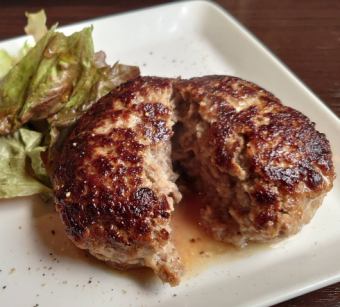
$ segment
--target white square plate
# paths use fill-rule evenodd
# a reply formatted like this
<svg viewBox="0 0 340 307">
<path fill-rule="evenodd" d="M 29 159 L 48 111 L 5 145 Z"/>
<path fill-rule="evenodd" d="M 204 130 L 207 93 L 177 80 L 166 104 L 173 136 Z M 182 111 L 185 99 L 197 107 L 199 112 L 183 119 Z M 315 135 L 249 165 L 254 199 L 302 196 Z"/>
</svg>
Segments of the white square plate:
<svg viewBox="0 0 340 307">
<path fill-rule="evenodd" d="M 340 280 L 340 183 L 338 178 L 312 222 L 297 235 L 275 246 L 229 262 L 212 265 L 198 276 L 184 281 L 179 287 L 171 288 L 150 277 L 144 278 L 118 273 L 97 262 L 83 256 L 83 252 L 74 248 L 64 234 L 60 223 L 55 217 L 52 206 L 47 206 L 35 198 L 23 198 L 0 202 L 0 306 L 80 306 L 174 306 L 262 306 L 279 302 Z M 325 133 L 331 142 L 337 171 L 340 175 L 340 127 L 338 118 L 304 85 L 261 44 L 227 13 L 211 3 L 199 1 L 177 3 L 115 16 L 106 17 L 62 28 L 67 34 L 93 23 L 95 48 L 106 52 L 110 63 L 118 60 L 123 63 L 140 65 L 143 75 L 173 76 L 188 77 L 209 74 L 230 74 L 255 82 L 272 92 L 285 103 L 298 109 L 315 121 L 319 130 Z M 27 38 L 22 37 L 2 42 L 0 46 L 15 53 Z"/>
</svg>

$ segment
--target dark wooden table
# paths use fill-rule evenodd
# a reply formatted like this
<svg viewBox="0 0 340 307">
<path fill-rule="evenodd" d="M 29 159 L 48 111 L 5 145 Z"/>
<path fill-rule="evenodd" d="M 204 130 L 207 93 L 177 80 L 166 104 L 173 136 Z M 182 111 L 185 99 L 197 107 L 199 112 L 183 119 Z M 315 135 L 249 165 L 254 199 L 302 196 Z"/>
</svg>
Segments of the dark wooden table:
<svg viewBox="0 0 340 307">
<path fill-rule="evenodd" d="M 268 0 L 219 0 L 218 3 L 232 14 L 262 41 L 306 83 L 336 114 L 340 117 L 340 0 L 282 0 L 278 1 Z M 171 1 L 151 0 L 140 1 L 136 0 L 84 0 L 32 1 L 0 0 L 0 40 L 23 34 L 25 22 L 24 12 L 37 10 L 44 7 L 47 11 L 50 25 L 57 21 L 62 25 L 103 15 L 113 14 Z M 281 307 L 286 306 L 327 306 L 331 307 L 340 306 L 340 283 L 339 283 L 277 305 Z"/>
</svg>

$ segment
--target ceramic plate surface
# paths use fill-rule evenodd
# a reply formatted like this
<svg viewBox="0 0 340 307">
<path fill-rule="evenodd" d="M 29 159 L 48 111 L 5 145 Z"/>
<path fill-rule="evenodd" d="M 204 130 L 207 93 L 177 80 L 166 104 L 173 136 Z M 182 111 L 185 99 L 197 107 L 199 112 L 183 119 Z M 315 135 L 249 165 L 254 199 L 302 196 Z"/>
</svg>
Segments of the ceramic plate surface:
<svg viewBox="0 0 340 307">
<path fill-rule="evenodd" d="M 339 177 L 314 218 L 299 234 L 269 248 L 262 249 L 249 255 L 213 264 L 197 276 L 184 280 L 179 287 L 172 288 L 153 278 L 141 278 L 135 275 L 118 273 L 84 256 L 83 252 L 73 247 L 65 236 L 60 222 L 54 213 L 51 205 L 46 205 L 34 197 L 0 201 L 0 306 L 7 306 L 82 306 L 203 306 L 260 306 L 272 304 L 335 282 L 340 281 L 340 186 Z M 285 103 L 303 112 L 315 122 L 319 130 L 325 133 L 331 142 L 337 174 L 340 174 L 340 126 L 338 118 L 303 84 L 259 42 L 236 21 L 224 11 L 212 4 L 200 2 L 181 2 L 120 15 L 105 17 L 62 28 L 67 34 L 93 24 L 95 48 L 106 51 L 110 64 L 118 60 L 123 63 L 140 65 L 143 75 L 174 76 L 189 77 L 210 74 L 224 74 L 235 75 L 257 83 L 275 94 Z M 15 53 L 27 38 L 22 37 L 1 42 L 0 47 Z"/>
</svg>

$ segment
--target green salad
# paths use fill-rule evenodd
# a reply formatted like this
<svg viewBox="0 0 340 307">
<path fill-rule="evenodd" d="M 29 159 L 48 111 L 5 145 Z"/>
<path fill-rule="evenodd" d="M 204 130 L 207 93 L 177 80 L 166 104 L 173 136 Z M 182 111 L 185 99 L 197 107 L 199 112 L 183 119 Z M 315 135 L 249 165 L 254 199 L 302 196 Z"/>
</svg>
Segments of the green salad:
<svg viewBox="0 0 340 307">
<path fill-rule="evenodd" d="M 57 31 L 57 24 L 47 29 L 45 12 L 43 11 L 31 14 L 26 13 L 28 21 L 25 32 L 34 37 L 35 45 L 31 46 L 26 42 L 17 55 L 13 56 L 4 50 L 0 50 L 0 198 L 9 198 L 50 192 L 50 184 L 46 168 L 49 160 L 53 160 L 53 156 L 60 148 L 62 137 L 83 113 L 87 111 L 91 105 L 118 85 L 138 76 L 140 71 L 137 67 L 124 65 L 117 63 L 111 66 L 105 62 L 105 52 L 95 52 L 92 37 L 93 27 L 88 27 L 69 36 Z"/>
</svg>

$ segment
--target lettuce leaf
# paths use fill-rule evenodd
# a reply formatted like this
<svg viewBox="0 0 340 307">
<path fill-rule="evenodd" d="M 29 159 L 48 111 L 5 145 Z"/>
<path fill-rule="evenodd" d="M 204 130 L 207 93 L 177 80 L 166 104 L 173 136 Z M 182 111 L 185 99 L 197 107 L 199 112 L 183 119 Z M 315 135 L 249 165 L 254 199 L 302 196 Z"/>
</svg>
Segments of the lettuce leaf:
<svg viewBox="0 0 340 307">
<path fill-rule="evenodd" d="M 48 30 L 46 24 L 47 18 L 44 10 L 41 10 L 35 13 L 30 13 L 26 12 L 25 15 L 27 18 L 27 24 L 24 29 L 25 33 L 33 36 L 35 41 L 37 42 L 38 41 L 46 34 Z"/>
<path fill-rule="evenodd" d="M 88 27 L 79 32 L 73 33 L 68 39 L 69 47 L 72 51 L 72 55 L 78 60 L 78 72 L 77 81 L 70 96 L 70 97 L 63 107 L 50 121 L 53 125 L 60 126 L 60 125 L 64 126 L 74 121 L 76 113 L 79 113 L 79 109 L 84 103 L 88 102 L 92 88 L 99 78 L 97 69 L 94 62 L 94 48 L 92 38 L 92 27 Z"/>
<path fill-rule="evenodd" d="M 103 51 L 95 52 L 95 59 L 94 57 L 95 64 L 98 69 L 100 76 L 99 80 L 94 89 L 94 93 L 95 95 L 94 100 L 96 101 L 105 95 L 109 92 L 114 88 L 130 80 L 134 79 L 140 75 L 140 71 L 137 66 L 133 66 L 122 64 L 116 62 L 113 66 L 109 66 L 106 62 L 106 55 Z"/>
<path fill-rule="evenodd" d="M 111 90 L 128 81 L 136 78 L 140 75 L 140 71 L 138 67 L 121 64 L 117 62 L 112 66 L 106 65 L 99 65 L 96 61 L 95 64 L 85 68 L 72 96 L 68 102 L 59 113 L 57 113 L 52 117 L 48 119 L 52 127 L 62 128 L 70 126 L 96 102 L 102 97 L 109 93 Z"/>
<path fill-rule="evenodd" d="M 0 198 L 10 198 L 20 196 L 26 196 L 41 193 L 48 193 L 51 191 L 49 187 L 37 179 L 39 178 L 46 180 L 47 176 L 40 154 L 47 149 L 44 147 L 40 146 L 42 139 L 42 135 L 35 131 L 29 130 L 25 128 L 21 128 L 11 136 L 6 136 L 0 137 Z"/>
<path fill-rule="evenodd" d="M 40 63 L 46 47 L 52 36 L 54 35 L 55 27 L 52 27 L 50 31 L 38 42 L 34 48 L 30 49 L 28 53 L 15 65 L 1 81 L 0 86 L 0 135 L 7 134 L 11 132 L 21 125 L 20 124 L 16 115 L 21 109 L 25 101 L 26 96 L 26 92 L 35 73 Z"/>
<path fill-rule="evenodd" d="M 25 56 L 31 48 L 30 44 L 26 41 L 17 54 L 18 55 L 13 55 L 9 54 L 6 50 L 0 49 L 0 80 L 9 72 L 11 68 Z"/>
<path fill-rule="evenodd" d="M 0 79 L 6 75 L 13 65 L 14 63 L 14 59 L 9 53 L 4 50 L 0 50 Z"/>
<path fill-rule="evenodd" d="M 62 33 L 56 33 L 47 46 L 48 54 L 42 58 L 38 68 L 32 79 L 27 92 L 27 97 L 18 118 L 22 124 L 32 120 L 45 119 L 60 110 L 66 102 L 67 102 L 72 91 L 79 72 L 78 64 L 78 60 L 72 53 L 67 42 L 67 38 Z"/>
<path fill-rule="evenodd" d="M 44 10 L 41 10 L 35 13 L 30 13 L 26 12 L 25 14 L 27 18 L 27 24 L 24 29 L 27 34 L 33 36 L 36 42 L 42 38 L 48 31 L 46 24 L 47 17 Z M 17 55 L 11 55 L 5 50 L 0 49 L 0 79 L 4 77 L 16 63 L 24 57 L 32 47 L 26 41 L 23 46 L 19 51 Z"/>
</svg>

